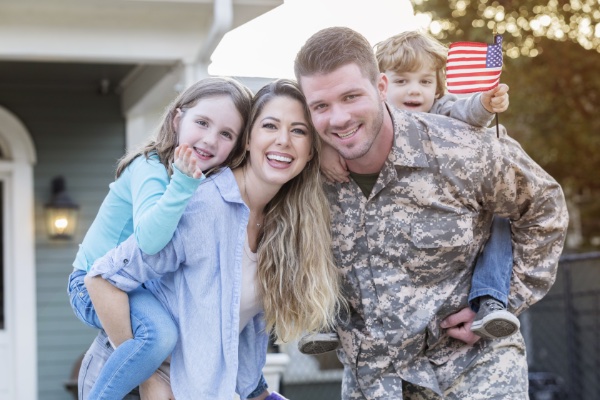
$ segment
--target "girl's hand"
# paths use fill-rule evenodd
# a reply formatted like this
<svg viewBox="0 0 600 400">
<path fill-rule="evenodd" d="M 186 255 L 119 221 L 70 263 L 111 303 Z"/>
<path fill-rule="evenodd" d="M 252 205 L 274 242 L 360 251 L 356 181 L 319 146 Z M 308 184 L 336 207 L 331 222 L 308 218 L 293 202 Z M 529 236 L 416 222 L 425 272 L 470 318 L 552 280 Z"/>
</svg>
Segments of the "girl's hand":
<svg viewBox="0 0 600 400">
<path fill-rule="evenodd" d="M 333 147 L 322 141 L 322 151 L 320 165 L 321 172 L 328 181 L 342 183 L 349 182 L 349 173 L 345 161 Z"/>
<path fill-rule="evenodd" d="M 500 113 L 506 111 L 508 107 L 509 103 L 509 97 L 508 93 L 509 87 L 505 84 L 500 84 L 495 88 L 490 90 L 482 93 L 480 98 L 483 105 L 485 109 L 491 113 Z"/>
<path fill-rule="evenodd" d="M 187 144 L 182 144 L 175 149 L 174 158 L 174 163 L 177 168 L 183 173 L 193 178 L 197 179 L 202 176 L 202 170 L 197 166 L 198 160 L 193 153 L 193 149 Z"/>
</svg>

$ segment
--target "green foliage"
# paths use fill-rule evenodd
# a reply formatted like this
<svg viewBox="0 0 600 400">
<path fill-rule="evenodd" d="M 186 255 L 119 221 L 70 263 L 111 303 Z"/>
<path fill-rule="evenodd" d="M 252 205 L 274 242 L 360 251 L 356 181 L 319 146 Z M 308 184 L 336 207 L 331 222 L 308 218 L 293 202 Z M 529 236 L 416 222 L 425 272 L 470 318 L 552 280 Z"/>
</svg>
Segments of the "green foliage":
<svg viewBox="0 0 600 400">
<path fill-rule="evenodd" d="M 600 190 L 600 173 L 590 173 L 600 170 L 600 73 L 600 54 L 586 50 L 571 42 L 553 42 L 545 38 L 542 43 L 547 50 L 538 57 L 507 60 L 501 80 L 510 86 L 510 109 L 500 117 L 512 136 L 521 142 L 523 146 L 534 159 L 561 183 L 577 193 L 587 189 Z"/>
<path fill-rule="evenodd" d="M 513 59 L 521 55 L 535 56 L 545 48 L 540 46 L 540 38 L 548 38 L 558 41 L 572 41 L 580 44 L 584 49 L 600 51 L 600 3 L 596 0 L 549 0 L 544 4 L 538 0 L 447 0 L 413 0 L 415 11 L 430 15 L 434 22 L 432 33 L 441 40 L 448 39 L 452 41 L 468 38 L 478 41 L 486 40 L 493 29 L 504 36 L 506 54 Z"/>
<path fill-rule="evenodd" d="M 508 60 L 501 79 L 510 86 L 510 105 L 508 111 L 500 116 L 509 132 L 540 165 L 561 183 L 573 205 L 578 208 L 583 240 L 580 249 L 593 249 L 592 243 L 600 237 L 600 204 L 597 200 L 600 190 L 600 76 L 600 53 L 584 49 L 574 42 L 559 42 L 543 39 L 540 43 L 546 50 L 539 57 Z"/>
<path fill-rule="evenodd" d="M 446 44 L 460 40 L 492 42 L 494 28 L 504 36 L 504 70 L 500 81 L 509 84 L 510 105 L 508 111 L 499 116 L 500 122 L 505 125 L 510 135 L 518 140 L 531 157 L 561 183 L 566 193 L 581 215 L 581 232 L 584 238 L 583 247 L 600 246 L 600 207 L 597 199 L 600 194 L 600 37 L 595 37 L 594 30 L 600 35 L 600 1 L 549 1 L 545 6 L 536 1 L 488 0 L 421 0 L 415 6 L 416 11 L 430 14 L 432 18 L 431 33 Z"/>
</svg>

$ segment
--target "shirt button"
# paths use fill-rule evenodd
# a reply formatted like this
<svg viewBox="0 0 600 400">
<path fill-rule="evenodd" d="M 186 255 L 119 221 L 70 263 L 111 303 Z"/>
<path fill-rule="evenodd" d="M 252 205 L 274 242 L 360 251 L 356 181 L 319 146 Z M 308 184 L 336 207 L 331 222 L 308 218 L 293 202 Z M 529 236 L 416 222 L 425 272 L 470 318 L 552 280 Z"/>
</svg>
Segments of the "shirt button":
<svg viewBox="0 0 600 400">
<path fill-rule="evenodd" d="M 130 261 L 128 259 L 124 259 L 123 262 L 125 264 L 126 264 Z"/>
</svg>

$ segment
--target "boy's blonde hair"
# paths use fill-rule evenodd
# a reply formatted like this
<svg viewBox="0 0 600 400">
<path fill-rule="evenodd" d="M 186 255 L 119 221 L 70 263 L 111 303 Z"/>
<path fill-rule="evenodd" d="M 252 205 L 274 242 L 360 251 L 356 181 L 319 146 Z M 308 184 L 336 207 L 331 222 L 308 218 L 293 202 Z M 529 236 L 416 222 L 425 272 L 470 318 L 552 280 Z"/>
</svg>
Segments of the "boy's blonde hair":
<svg viewBox="0 0 600 400">
<path fill-rule="evenodd" d="M 397 72 L 414 72 L 429 64 L 436 72 L 437 83 L 436 88 L 436 97 L 442 97 L 445 93 L 445 69 L 447 58 L 447 48 L 434 38 L 422 31 L 407 31 L 393 36 L 381 42 L 376 45 L 376 56 L 380 72 L 390 71 Z"/>
</svg>

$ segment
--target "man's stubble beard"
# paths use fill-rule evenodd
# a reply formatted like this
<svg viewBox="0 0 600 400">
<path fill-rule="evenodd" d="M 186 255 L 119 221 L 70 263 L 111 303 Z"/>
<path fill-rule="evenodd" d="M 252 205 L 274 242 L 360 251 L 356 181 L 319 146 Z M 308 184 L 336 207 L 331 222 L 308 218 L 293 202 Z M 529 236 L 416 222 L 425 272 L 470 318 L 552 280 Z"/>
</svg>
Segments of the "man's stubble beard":
<svg viewBox="0 0 600 400">
<path fill-rule="evenodd" d="M 366 126 L 363 127 L 369 131 L 366 138 L 360 142 L 349 148 L 345 147 L 338 148 L 332 142 L 331 144 L 345 160 L 354 160 L 362 157 L 366 155 L 372 147 L 380 133 L 383 124 L 385 108 L 382 103 L 379 103 L 378 112 L 370 127 Z M 361 148 L 354 149 L 359 146 Z"/>
</svg>

